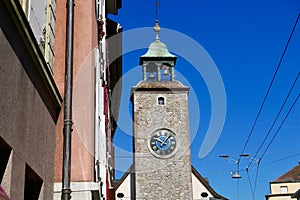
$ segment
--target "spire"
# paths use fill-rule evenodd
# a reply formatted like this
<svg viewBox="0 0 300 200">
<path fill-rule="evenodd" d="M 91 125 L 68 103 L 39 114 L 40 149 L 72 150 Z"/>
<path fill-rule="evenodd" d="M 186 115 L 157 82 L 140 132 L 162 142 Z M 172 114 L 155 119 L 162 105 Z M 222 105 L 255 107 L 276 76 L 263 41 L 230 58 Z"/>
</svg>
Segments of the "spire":
<svg viewBox="0 0 300 200">
<path fill-rule="evenodd" d="M 159 35 L 160 31 L 160 27 L 158 23 L 158 12 L 159 0 L 156 0 L 156 18 L 154 27 L 155 37 L 155 41 L 151 43 L 147 51 L 144 55 L 140 56 L 140 65 L 142 65 L 143 73 L 143 80 L 154 81 L 173 81 L 175 76 L 174 73 L 174 65 L 175 67 L 177 57 L 169 52 L 167 47 L 164 43 L 160 41 Z"/>
<path fill-rule="evenodd" d="M 158 35 L 160 31 L 160 27 L 158 23 L 158 7 L 160 3 L 159 0 L 156 0 L 156 18 L 155 23 L 154 30 L 156 34 L 156 36 L 155 41 L 159 41 L 159 36 Z"/>
<path fill-rule="evenodd" d="M 156 19 L 158 22 L 158 7 L 160 4 L 159 0 L 156 0 Z"/>
</svg>

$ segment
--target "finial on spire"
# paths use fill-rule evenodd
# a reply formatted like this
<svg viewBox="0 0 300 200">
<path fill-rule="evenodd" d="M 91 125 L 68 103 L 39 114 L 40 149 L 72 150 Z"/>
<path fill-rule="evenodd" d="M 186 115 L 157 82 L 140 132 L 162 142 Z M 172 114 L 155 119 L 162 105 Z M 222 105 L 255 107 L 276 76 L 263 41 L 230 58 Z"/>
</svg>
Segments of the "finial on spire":
<svg viewBox="0 0 300 200">
<path fill-rule="evenodd" d="M 156 18 L 155 27 L 154 25 L 154 30 L 156 34 L 156 36 L 155 41 L 159 41 L 159 36 L 158 35 L 160 31 L 160 27 L 158 23 L 158 21 Z"/>
<path fill-rule="evenodd" d="M 156 0 L 156 18 L 155 23 L 154 30 L 156 34 L 156 36 L 155 41 L 159 41 L 159 36 L 158 35 L 160 31 L 160 26 L 158 24 L 158 7 L 160 3 L 159 0 Z"/>
<path fill-rule="evenodd" d="M 156 20 L 158 20 L 158 7 L 160 4 L 159 0 L 156 0 Z"/>
</svg>

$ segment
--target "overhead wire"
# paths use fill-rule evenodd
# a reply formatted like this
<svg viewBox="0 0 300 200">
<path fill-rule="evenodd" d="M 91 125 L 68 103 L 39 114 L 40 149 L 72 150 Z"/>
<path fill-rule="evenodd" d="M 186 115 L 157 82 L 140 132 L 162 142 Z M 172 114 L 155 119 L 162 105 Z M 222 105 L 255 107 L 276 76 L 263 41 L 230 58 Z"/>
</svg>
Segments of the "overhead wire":
<svg viewBox="0 0 300 200">
<path fill-rule="evenodd" d="M 295 156 L 300 156 L 300 153 L 296 153 L 298 154 L 295 154 L 288 156 L 275 160 L 271 161 L 267 163 L 262 164 L 261 166 L 264 166 L 272 164 L 278 162 L 292 158 L 297 157 Z"/>
<path fill-rule="evenodd" d="M 286 120 L 293 109 L 298 101 L 300 96 L 300 94 L 297 95 L 299 96 L 297 96 L 289 110 L 280 124 L 278 128 L 273 136 L 271 140 L 267 146 L 265 150 L 259 160 L 261 161 L 267 151 L 273 142 L 274 140 L 277 136 L 279 132 L 283 126 Z"/>
<path fill-rule="evenodd" d="M 298 153 L 284 157 L 274 160 L 271 161 L 266 163 L 261 162 L 260 165 L 260 167 L 264 167 L 275 163 L 287 160 L 295 157 L 300 156 L 300 153 Z M 212 171 L 214 172 L 210 172 L 210 176 L 218 176 L 226 174 L 226 175 L 231 174 L 234 172 L 232 171 Z M 244 169 L 240 169 L 240 172 L 246 172 L 247 174 L 247 169 L 250 173 L 250 170 L 255 169 L 253 168 L 251 169 L 252 168 L 248 168 Z"/>
<path fill-rule="evenodd" d="M 248 176 L 248 181 L 250 186 L 252 197 L 253 200 L 255 199 L 255 195 L 253 186 L 249 175 L 249 168 L 246 168 L 247 178 Z"/>
<path fill-rule="evenodd" d="M 253 190 L 253 194 L 255 194 L 256 188 L 258 177 L 258 173 L 260 165 L 260 163 L 265 154 L 271 145 L 281 129 L 286 120 L 297 103 L 299 99 L 300 95 L 299 93 L 297 97 L 294 101 L 292 105 L 289 110 L 280 124 L 280 125 L 273 136 L 267 147 L 260 158 L 258 159 L 258 163 L 257 165 L 255 177 L 254 185 L 253 189 L 251 186 L 251 190 Z M 247 168 L 248 170 L 248 167 Z"/>
<path fill-rule="evenodd" d="M 282 62 L 285 55 L 290 42 L 295 30 L 299 20 L 300 14 L 298 14 L 298 16 L 287 42 L 285 47 L 278 64 L 271 80 L 271 82 L 264 97 L 261 105 L 258 112 L 253 124 L 249 133 L 246 141 L 243 148 L 242 153 L 243 155 L 245 151 L 251 137 L 253 133 L 255 127 L 261 114 L 261 113 L 266 101 L 271 89 L 278 72 Z"/>
<path fill-rule="evenodd" d="M 260 165 L 260 161 L 259 159 L 258 164 L 256 170 L 255 179 L 254 183 L 253 192 L 255 195 L 257 183 L 258 178 L 258 174 Z"/>
<path fill-rule="evenodd" d="M 258 172 L 260 165 L 260 163 L 262 159 L 272 143 L 273 143 L 274 140 L 283 126 L 283 125 L 291 112 L 298 101 L 298 100 L 300 96 L 300 94 L 298 94 L 297 98 L 295 100 L 287 113 L 284 118 L 280 125 L 276 131 L 274 135 L 269 143 L 267 147 L 260 158 L 257 166 L 257 171 L 256 171 L 254 187 L 254 193 L 255 191 L 258 178 Z"/>
<path fill-rule="evenodd" d="M 297 82 L 300 75 L 300 72 L 299 72 L 292 85 L 284 101 L 281 106 L 281 107 L 276 116 L 275 119 L 274 119 L 272 124 L 267 133 L 258 149 L 253 157 L 256 158 L 258 154 L 262 148 L 270 134 L 274 127 L 287 102 Z M 252 159 L 249 164 L 248 167 L 249 168 L 253 162 L 253 159 Z"/>
<path fill-rule="evenodd" d="M 261 160 L 274 140 L 283 124 L 296 103 L 299 97 L 299 95 L 293 104 L 288 113 L 285 117 L 281 124 L 279 128 L 268 145 L 264 152 L 258 161 L 258 164 L 256 170 L 255 180 L 254 187 L 252 185 L 250 177 L 248 173 L 248 170 L 254 160 L 264 144 L 275 124 L 282 110 L 286 103 L 286 102 L 290 95 L 299 77 L 299 72 L 297 76 L 297 77 L 292 86 L 284 102 L 273 123 L 267 134 L 263 140 L 263 141 L 255 154 L 254 159 L 252 159 L 249 165 L 246 169 L 251 190 L 252 194 L 252 198 L 255 199 L 255 194 L 258 177 L 258 173 L 260 165 Z M 300 16 L 300 14 L 298 14 L 296 21 L 291 32 L 280 59 L 272 78 L 266 93 L 264 97 L 260 107 L 253 124 L 251 128 L 245 143 L 243 147 L 242 152 L 240 155 L 244 154 L 250 139 L 253 134 L 255 128 L 262 111 L 270 92 L 278 72 L 289 45 L 298 23 Z M 241 157 L 241 155 L 239 159 L 240 161 Z"/>
</svg>

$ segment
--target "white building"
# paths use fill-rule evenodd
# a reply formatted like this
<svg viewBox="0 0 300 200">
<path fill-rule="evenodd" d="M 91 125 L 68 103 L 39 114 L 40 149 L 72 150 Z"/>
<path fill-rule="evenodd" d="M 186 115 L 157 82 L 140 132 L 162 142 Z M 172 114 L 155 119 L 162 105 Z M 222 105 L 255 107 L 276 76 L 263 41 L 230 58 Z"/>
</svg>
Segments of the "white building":
<svg viewBox="0 0 300 200">
<path fill-rule="evenodd" d="M 193 167 L 192 168 L 192 182 L 193 200 L 226 200 L 226 198 L 218 194 L 209 184 L 208 180 L 202 177 L 197 170 Z M 132 175 L 133 171 L 131 166 L 130 168 L 122 177 L 122 178 L 114 183 L 115 195 L 115 200 L 121 200 L 132 199 Z"/>
</svg>

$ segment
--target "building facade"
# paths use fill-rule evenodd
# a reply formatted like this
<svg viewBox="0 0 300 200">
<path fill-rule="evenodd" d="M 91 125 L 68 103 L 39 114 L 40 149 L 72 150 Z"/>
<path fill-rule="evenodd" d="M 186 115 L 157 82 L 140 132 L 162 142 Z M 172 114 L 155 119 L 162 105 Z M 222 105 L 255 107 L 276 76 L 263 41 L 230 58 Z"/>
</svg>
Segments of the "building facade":
<svg viewBox="0 0 300 200">
<path fill-rule="evenodd" d="M 275 181 L 270 182 L 270 188 L 271 194 L 266 195 L 266 200 L 289 200 L 293 199 L 296 200 L 297 194 L 296 192 L 299 190 L 300 186 L 300 164 L 299 164 L 293 168 L 292 169 L 276 179 Z"/>
<path fill-rule="evenodd" d="M 62 175 L 62 142 L 63 131 L 62 98 L 64 94 L 65 63 L 66 19 L 66 0 L 8 0 L 0 2 L 0 21 L 1 25 L 0 40 L 0 82 L 1 88 L 0 109 L 0 181 L 1 187 L 11 199 L 60 199 Z M 109 19 L 107 14 L 116 14 L 121 7 L 121 0 L 106 1 L 102 0 L 94 1 L 76 1 L 75 5 L 73 79 L 73 117 L 71 181 L 72 199 L 110 199 L 110 191 L 113 174 L 113 152 L 112 141 L 118 115 L 120 95 L 113 99 L 111 93 L 121 94 L 121 84 L 116 84 L 122 74 L 121 59 L 122 30 L 119 24 Z M 116 36 L 108 42 L 111 36 Z"/>
<path fill-rule="evenodd" d="M 104 199 L 110 199 L 110 195 L 111 181 L 113 177 L 113 150 L 112 141 L 116 124 L 119 103 L 119 99 L 112 99 L 110 95 L 114 92 L 121 94 L 121 84 L 116 84 L 122 74 L 121 59 L 121 28 L 119 24 L 109 19 L 107 14 L 116 14 L 121 5 L 121 0 L 108 1 L 104 0 L 97 0 L 95 1 L 76 1 L 74 9 L 74 34 L 73 87 L 73 126 L 71 150 L 71 181 L 72 199 Z M 56 42 L 60 44 L 55 46 L 54 51 L 55 55 L 54 66 L 54 76 L 60 92 L 62 95 L 64 88 L 65 39 L 66 21 L 66 6 L 65 1 L 56 0 Z M 63 130 L 63 114 L 61 111 L 56 129 L 55 183 L 54 186 L 54 199 L 60 199 L 62 186 Z M 107 39 L 115 35 L 114 40 Z M 120 95 L 114 95 L 119 98 Z"/>
<path fill-rule="evenodd" d="M 53 22 L 55 6 L 53 1 L 44 0 L 38 1 L 14 0 L 0 1 L 0 72 L 0 114 L 0 183 L 10 199 L 18 200 L 29 199 L 52 199 L 53 193 L 54 161 L 55 137 L 55 128 L 61 107 L 62 99 L 54 80 L 52 70 L 52 63 L 53 53 L 51 50 L 54 44 L 54 39 L 51 31 L 55 29 Z"/>
</svg>

